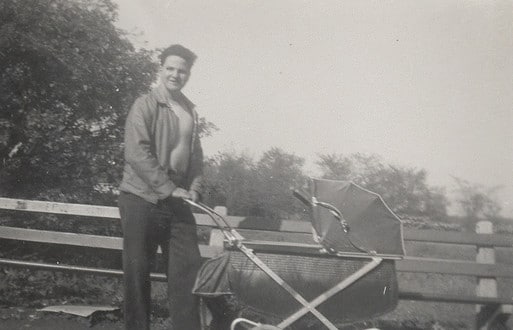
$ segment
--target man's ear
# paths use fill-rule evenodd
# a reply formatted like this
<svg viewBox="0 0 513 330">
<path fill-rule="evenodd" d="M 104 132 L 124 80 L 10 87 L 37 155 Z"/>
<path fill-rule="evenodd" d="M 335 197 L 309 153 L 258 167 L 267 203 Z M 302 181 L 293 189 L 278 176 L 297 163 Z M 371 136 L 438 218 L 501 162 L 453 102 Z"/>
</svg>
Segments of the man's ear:
<svg viewBox="0 0 513 330">
<path fill-rule="evenodd" d="M 184 88 L 185 84 L 186 86 L 190 78 L 190 74 L 189 72 L 184 80 L 183 85 Z"/>
</svg>

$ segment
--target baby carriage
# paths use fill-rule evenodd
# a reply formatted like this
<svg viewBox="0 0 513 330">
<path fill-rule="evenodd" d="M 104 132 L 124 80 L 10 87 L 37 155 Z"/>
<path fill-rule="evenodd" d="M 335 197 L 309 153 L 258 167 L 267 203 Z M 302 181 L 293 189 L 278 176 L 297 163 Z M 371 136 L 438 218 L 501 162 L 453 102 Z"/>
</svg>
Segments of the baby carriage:
<svg viewBox="0 0 513 330">
<path fill-rule="evenodd" d="M 398 288 L 394 262 L 404 255 L 401 223 L 397 216 L 388 208 L 379 195 L 366 190 L 351 182 L 319 179 L 311 179 L 309 192 L 293 192 L 310 211 L 313 236 L 309 244 L 292 242 L 281 244 L 279 252 L 255 252 L 247 247 L 244 238 L 233 229 L 222 216 L 203 204 L 190 202 L 190 204 L 201 209 L 211 216 L 225 236 L 227 251 L 217 257 L 206 261 L 197 277 L 194 293 L 202 297 L 234 297 L 238 305 L 251 312 L 246 314 L 266 320 L 273 320 L 275 326 L 265 325 L 243 318 L 236 318 L 231 325 L 232 330 L 239 324 L 259 325 L 263 329 L 283 329 L 287 328 L 310 329 L 326 328 L 336 330 L 337 325 L 360 321 L 386 313 L 394 309 L 398 300 Z"/>
</svg>

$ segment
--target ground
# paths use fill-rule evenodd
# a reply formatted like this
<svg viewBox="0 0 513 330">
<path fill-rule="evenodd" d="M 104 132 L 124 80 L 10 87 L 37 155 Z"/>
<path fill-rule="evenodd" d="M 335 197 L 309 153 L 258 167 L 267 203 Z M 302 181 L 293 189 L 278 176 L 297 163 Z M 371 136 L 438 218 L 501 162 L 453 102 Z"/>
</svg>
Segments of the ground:
<svg viewBox="0 0 513 330">
<path fill-rule="evenodd" d="M 98 312 L 89 317 L 83 317 L 58 313 L 41 312 L 35 309 L 29 308 L 4 308 L 0 310 L 0 330 L 19 330 L 23 329 L 42 330 L 123 330 L 123 324 L 119 312 L 109 312 L 102 313 Z M 162 330 L 167 329 L 164 319 L 155 319 L 152 325 L 152 329 L 157 330 Z"/>
</svg>

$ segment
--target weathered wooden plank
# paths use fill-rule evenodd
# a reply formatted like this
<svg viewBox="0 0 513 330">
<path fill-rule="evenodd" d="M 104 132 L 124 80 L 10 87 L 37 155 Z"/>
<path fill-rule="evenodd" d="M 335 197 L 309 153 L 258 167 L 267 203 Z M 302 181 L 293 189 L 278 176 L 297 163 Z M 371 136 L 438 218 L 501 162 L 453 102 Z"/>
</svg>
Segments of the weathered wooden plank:
<svg viewBox="0 0 513 330">
<path fill-rule="evenodd" d="M 119 211 L 117 207 L 67 203 L 27 200 L 0 197 L 0 209 L 40 213 L 63 214 L 74 216 L 83 216 L 103 218 L 111 220 L 120 218 Z M 259 229 L 266 230 L 274 230 L 288 232 L 311 232 L 310 223 L 286 220 L 270 220 L 261 218 L 232 216 L 226 216 L 227 221 L 232 227 L 237 228 Z M 207 226 L 214 226 L 215 224 L 209 216 L 205 214 L 194 213 L 198 225 Z"/>
<path fill-rule="evenodd" d="M 103 276 L 119 277 L 123 277 L 123 271 L 118 269 L 113 269 L 97 268 L 77 266 L 72 265 L 56 264 L 52 264 L 37 262 L 23 261 L 0 258 L 0 265 L 11 267 L 20 268 L 33 269 L 38 270 L 57 271 L 88 274 Z M 166 275 L 161 273 L 151 273 L 150 278 L 155 281 L 166 281 Z"/>
<path fill-rule="evenodd" d="M 26 241 L 43 243 L 58 244 L 109 249 L 120 250 L 122 249 L 122 238 L 118 237 L 104 236 L 63 232 L 47 231 L 12 227 L 0 226 L 0 238 Z"/>
<path fill-rule="evenodd" d="M 475 295 L 447 294 L 424 292 L 408 291 L 400 289 L 399 294 L 399 299 L 406 300 L 432 302 L 458 303 L 465 304 L 493 305 L 500 304 L 513 304 L 513 297 L 498 297 L 494 298 L 486 297 L 480 297 Z"/>
<path fill-rule="evenodd" d="M 119 211 L 117 207 L 99 206 L 95 205 L 79 204 L 64 203 L 18 199 L 6 198 L 0 198 L 0 209 L 35 212 L 58 214 L 64 214 L 81 216 L 97 217 L 115 219 L 119 219 Z"/>
<path fill-rule="evenodd" d="M 405 257 L 405 259 L 396 261 L 396 269 L 401 272 L 426 273 L 433 273 L 459 275 L 464 275 L 484 277 L 504 277 L 513 278 L 513 264 L 480 264 L 473 261 L 468 261 L 448 259 L 420 258 L 421 257 Z"/>
<path fill-rule="evenodd" d="M 28 229 L 3 226 L 0 226 L 0 239 L 9 239 L 33 242 L 55 244 L 107 249 L 118 250 L 122 250 L 122 243 L 123 239 L 119 237 L 104 236 L 98 235 L 80 234 L 65 232 L 44 231 L 40 230 Z M 199 245 L 201 254 L 205 258 L 210 258 L 220 253 L 224 249 L 217 247 L 209 247 L 205 245 Z M 160 253 L 160 248 L 158 252 Z"/>
<path fill-rule="evenodd" d="M 424 230 L 404 229 L 404 239 L 410 241 L 453 244 L 468 245 L 490 246 L 501 247 L 513 247 L 513 235 L 499 234 L 480 234 L 468 232 L 443 231 L 433 230 Z"/>
</svg>

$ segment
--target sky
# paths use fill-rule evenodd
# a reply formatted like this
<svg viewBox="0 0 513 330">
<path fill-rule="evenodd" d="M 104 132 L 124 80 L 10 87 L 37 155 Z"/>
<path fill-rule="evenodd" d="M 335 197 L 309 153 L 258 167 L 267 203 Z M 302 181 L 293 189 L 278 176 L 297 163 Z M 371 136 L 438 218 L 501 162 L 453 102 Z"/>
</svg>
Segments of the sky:
<svg viewBox="0 0 513 330">
<path fill-rule="evenodd" d="M 184 93 L 197 105 L 198 112 L 218 127 L 219 131 L 202 142 L 206 153 L 211 156 L 223 151 L 243 152 L 256 159 L 265 151 L 275 146 L 306 159 L 306 171 L 315 176 L 315 162 L 320 154 L 351 154 L 356 152 L 379 155 L 387 163 L 427 170 L 429 185 L 446 187 L 450 196 L 455 191 L 454 176 L 488 187 L 502 186 L 497 195 L 503 206 L 502 216 L 513 216 L 513 1 L 398 0 L 394 1 L 290 0 L 224 0 L 208 1 L 186 0 L 116 0 L 119 7 L 118 27 L 134 34 L 130 38 L 137 46 L 149 49 L 162 48 L 174 43 L 181 43 L 199 55 Z"/>
</svg>

